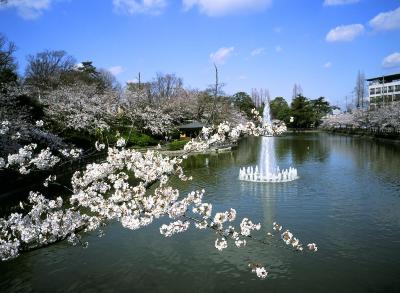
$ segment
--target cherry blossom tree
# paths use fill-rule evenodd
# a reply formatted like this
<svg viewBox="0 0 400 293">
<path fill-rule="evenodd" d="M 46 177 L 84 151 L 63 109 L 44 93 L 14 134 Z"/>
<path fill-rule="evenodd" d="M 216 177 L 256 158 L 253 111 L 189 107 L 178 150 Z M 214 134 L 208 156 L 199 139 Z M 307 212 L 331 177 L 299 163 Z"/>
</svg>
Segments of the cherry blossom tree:
<svg viewBox="0 0 400 293">
<path fill-rule="evenodd" d="M 342 113 L 335 115 L 328 115 L 322 119 L 323 123 L 322 121 L 321 127 L 326 128 L 333 128 L 337 127 L 354 126 L 354 127 L 358 126 L 358 122 L 357 124 L 355 117 L 356 118 L 355 114 L 348 112 L 346 113 Z"/>
<path fill-rule="evenodd" d="M 156 135 L 165 135 L 172 129 L 173 123 L 173 118 L 169 114 L 165 113 L 161 107 L 157 104 L 149 104 L 147 97 L 147 92 L 144 90 L 125 90 L 122 104 L 124 115 L 129 119 L 131 123 L 131 127 L 134 127 L 140 130 L 146 130 Z"/>
<path fill-rule="evenodd" d="M 43 96 L 41 101 L 45 106 L 45 115 L 56 124 L 65 129 L 81 130 L 85 130 L 90 133 L 94 133 L 98 130 L 109 129 L 110 123 L 117 113 L 117 109 L 119 100 L 118 92 L 111 90 L 99 90 L 96 85 L 90 85 L 83 83 L 79 83 L 71 85 L 61 86 L 59 88 L 49 92 Z"/>
<path fill-rule="evenodd" d="M 77 159 L 82 154 L 82 150 L 77 149 L 70 145 L 64 142 L 62 138 L 54 134 L 46 129 L 46 123 L 42 120 L 35 120 L 36 113 L 40 107 L 38 102 L 28 96 L 24 89 L 16 85 L 8 85 L 2 91 L 0 87 L 0 169 L 15 169 L 21 174 L 28 174 L 33 170 L 45 170 L 53 168 L 58 163 Z M 36 111 L 31 109 L 36 106 Z"/>
<path fill-rule="evenodd" d="M 46 130 L 42 121 L 43 115 L 42 109 L 40 103 L 36 100 L 30 97 L 22 87 L 14 84 L 10 84 L 0 87 L 0 152 L 0 156 L 15 151 L 22 146 L 31 142 L 47 145 L 51 148 L 62 148 L 67 146 L 60 137 Z M 37 121 L 41 121 L 38 125 Z"/>
<path fill-rule="evenodd" d="M 81 149 L 72 148 L 65 143 L 58 137 L 41 129 L 45 123 L 41 120 L 35 122 L 36 129 L 31 126 L 29 135 L 33 138 L 36 134 L 36 141 L 40 138 L 46 138 L 46 140 L 41 140 L 42 144 L 45 142 L 49 143 L 46 148 L 40 148 L 37 143 L 31 143 L 24 145 L 20 142 L 21 136 L 20 132 L 12 132 L 13 128 L 11 123 L 5 120 L 0 123 L 0 170 L 5 169 L 13 169 L 18 170 L 19 173 L 24 175 L 28 174 L 33 170 L 47 170 L 52 168 L 61 161 L 78 159 L 82 153 Z M 5 158 L 1 157 L 7 152 L 7 145 L 10 149 L 9 143 L 14 140 L 16 151 L 7 154 Z"/>
<path fill-rule="evenodd" d="M 396 101 L 389 104 L 379 108 L 373 110 L 368 112 L 368 119 L 371 126 L 378 127 L 385 127 L 387 126 L 400 128 L 400 102 Z"/>
<path fill-rule="evenodd" d="M 400 127 L 400 103 L 398 100 L 387 105 L 369 110 L 356 109 L 351 112 L 344 113 L 336 115 L 329 115 L 324 118 L 323 121 L 322 127 L 329 128 L 345 126 L 349 126 L 357 128 L 361 127 L 366 128 L 372 127 L 377 128 L 392 127 L 396 128 Z"/>
</svg>

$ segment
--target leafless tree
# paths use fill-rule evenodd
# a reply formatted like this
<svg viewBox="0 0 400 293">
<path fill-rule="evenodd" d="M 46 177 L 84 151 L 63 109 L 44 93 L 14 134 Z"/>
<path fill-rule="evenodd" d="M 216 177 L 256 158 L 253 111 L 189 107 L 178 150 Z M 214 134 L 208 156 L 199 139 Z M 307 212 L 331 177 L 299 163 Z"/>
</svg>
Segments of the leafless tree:
<svg viewBox="0 0 400 293">
<path fill-rule="evenodd" d="M 210 114 L 208 117 L 207 122 L 214 124 L 218 115 L 217 110 L 217 108 L 221 100 L 225 94 L 223 90 L 224 85 L 226 84 L 220 82 L 219 77 L 219 73 L 217 65 L 214 62 L 215 76 L 215 83 L 209 86 L 204 93 L 203 98 L 203 100 L 208 100 L 211 96 L 212 100 L 212 104 Z"/>
<path fill-rule="evenodd" d="M 40 92 L 46 90 L 56 88 L 60 81 L 62 74 L 73 70 L 76 63 L 75 59 L 64 51 L 51 51 L 47 50 L 33 55 L 29 55 L 27 59 L 28 59 L 28 64 L 26 68 L 25 74 L 26 82 L 29 85 L 34 87 L 34 89 Z"/>
<path fill-rule="evenodd" d="M 178 93 L 183 87 L 183 82 L 182 78 L 178 77 L 174 74 L 167 74 L 157 73 L 156 78 L 153 80 L 151 88 L 151 95 L 156 101 L 160 101 L 165 99 L 169 99 L 174 96 L 178 94 Z"/>
<path fill-rule="evenodd" d="M 214 62 L 215 74 L 215 82 L 213 94 L 213 104 L 211 113 L 210 118 L 210 122 L 213 123 L 214 123 L 215 118 L 217 101 L 219 88 L 219 83 L 218 68 Z"/>
<path fill-rule="evenodd" d="M 99 69 L 98 72 L 98 78 L 101 84 L 104 89 L 108 89 L 117 91 L 121 91 L 121 86 L 114 75 L 109 71 L 105 69 Z"/>
<path fill-rule="evenodd" d="M 295 82 L 293 89 L 293 93 L 292 98 L 294 99 L 300 95 L 302 96 L 303 94 L 303 90 L 300 84 L 296 84 Z"/>
<path fill-rule="evenodd" d="M 355 88 L 354 87 L 355 98 L 355 102 L 356 108 L 360 108 L 363 109 L 364 107 L 364 98 L 366 97 L 367 89 L 366 90 L 365 76 L 363 72 L 362 71 L 358 71 Z"/>
<path fill-rule="evenodd" d="M 16 63 L 15 57 L 12 55 L 16 52 L 16 47 L 14 43 L 7 40 L 7 38 L 2 34 L 0 34 L 0 71 L 6 70 L 8 69 L 14 71 L 15 71 L 17 66 Z"/>
<path fill-rule="evenodd" d="M 264 102 L 270 99 L 270 97 L 269 90 L 260 88 L 261 89 L 252 89 L 251 97 L 256 107 L 261 107 Z"/>
</svg>

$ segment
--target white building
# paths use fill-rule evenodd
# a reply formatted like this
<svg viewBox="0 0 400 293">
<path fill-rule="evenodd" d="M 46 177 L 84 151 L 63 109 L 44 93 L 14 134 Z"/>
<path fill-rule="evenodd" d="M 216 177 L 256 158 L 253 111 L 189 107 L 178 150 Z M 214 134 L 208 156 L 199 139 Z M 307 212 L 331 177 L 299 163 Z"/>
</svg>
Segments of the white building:
<svg viewBox="0 0 400 293">
<path fill-rule="evenodd" d="M 372 109 L 386 105 L 395 101 L 400 101 L 400 73 L 396 73 L 398 74 L 394 74 L 367 79 L 368 83 L 368 88 L 370 107 Z"/>
</svg>

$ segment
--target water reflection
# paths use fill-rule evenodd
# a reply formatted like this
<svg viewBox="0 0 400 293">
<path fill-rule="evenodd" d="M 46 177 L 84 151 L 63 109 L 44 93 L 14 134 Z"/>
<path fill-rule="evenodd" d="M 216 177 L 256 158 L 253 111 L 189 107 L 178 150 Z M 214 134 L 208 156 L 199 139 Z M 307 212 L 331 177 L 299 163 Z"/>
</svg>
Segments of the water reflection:
<svg viewBox="0 0 400 293">
<path fill-rule="evenodd" d="M 249 195 L 252 199 L 257 200 L 262 208 L 264 222 L 262 224 L 270 229 L 272 223 L 277 220 L 277 216 L 275 211 L 278 200 L 285 199 L 286 196 L 296 191 L 297 189 L 297 182 L 272 183 L 252 182 L 240 181 L 240 187 L 241 193 Z"/>
<path fill-rule="evenodd" d="M 343 136 L 339 135 L 335 136 L 331 135 L 325 135 L 324 140 L 331 145 L 331 148 L 343 155 L 356 164 L 360 168 L 371 169 L 379 176 L 385 175 L 390 173 L 390 177 L 398 183 L 400 179 L 400 158 L 399 154 L 400 150 L 400 143 L 395 141 L 371 140 L 373 139 Z"/>
<path fill-rule="evenodd" d="M 295 165 L 300 165 L 306 161 L 313 160 L 322 162 L 329 157 L 330 145 L 322 138 L 323 134 L 317 133 L 310 133 L 305 137 L 302 135 L 294 134 L 282 137 L 277 138 L 277 145 L 276 152 L 277 150 L 277 155 L 280 159 L 284 159 L 288 157 L 291 157 Z"/>
</svg>

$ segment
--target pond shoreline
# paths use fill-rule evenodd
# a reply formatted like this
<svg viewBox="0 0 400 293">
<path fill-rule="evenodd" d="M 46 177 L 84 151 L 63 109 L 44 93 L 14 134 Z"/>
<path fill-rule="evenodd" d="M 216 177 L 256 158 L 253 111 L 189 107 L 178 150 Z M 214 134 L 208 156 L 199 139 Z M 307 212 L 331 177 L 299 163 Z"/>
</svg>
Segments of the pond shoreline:
<svg viewBox="0 0 400 293">
<path fill-rule="evenodd" d="M 321 129 L 320 133 L 321 132 L 323 132 L 335 135 L 341 135 L 355 137 L 363 138 L 373 140 L 388 142 L 396 143 L 400 143 L 400 136 L 394 135 L 389 134 L 391 133 L 380 132 L 382 133 L 373 133 L 366 131 L 355 130 L 349 129 Z"/>
<path fill-rule="evenodd" d="M 325 129 L 319 128 L 321 129 L 288 129 L 287 134 L 315 133 L 327 133 L 335 135 L 339 135 L 355 137 L 370 139 L 380 141 L 396 143 L 400 143 L 400 135 L 393 134 L 390 132 L 383 132 L 385 131 L 378 132 L 374 132 L 366 131 L 361 129 L 341 128 L 329 129 Z"/>
</svg>

